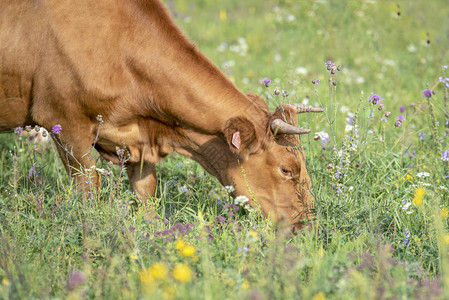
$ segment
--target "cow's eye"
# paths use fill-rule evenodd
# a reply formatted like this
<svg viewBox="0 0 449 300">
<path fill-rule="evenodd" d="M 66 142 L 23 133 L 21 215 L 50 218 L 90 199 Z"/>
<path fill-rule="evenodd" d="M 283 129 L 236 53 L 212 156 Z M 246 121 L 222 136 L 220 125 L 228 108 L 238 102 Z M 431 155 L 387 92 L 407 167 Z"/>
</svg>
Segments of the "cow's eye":
<svg viewBox="0 0 449 300">
<path fill-rule="evenodd" d="M 282 174 L 283 175 L 287 177 L 293 177 L 293 172 L 291 168 L 286 166 L 280 166 L 280 170 Z"/>
</svg>

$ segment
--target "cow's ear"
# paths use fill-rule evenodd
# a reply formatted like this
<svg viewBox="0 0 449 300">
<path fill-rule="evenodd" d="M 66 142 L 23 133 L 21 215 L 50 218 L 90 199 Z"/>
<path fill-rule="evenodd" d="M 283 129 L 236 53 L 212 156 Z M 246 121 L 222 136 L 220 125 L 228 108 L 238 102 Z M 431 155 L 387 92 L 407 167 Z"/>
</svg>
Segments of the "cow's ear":
<svg viewBox="0 0 449 300">
<path fill-rule="evenodd" d="M 232 152 L 233 152 L 240 156 L 244 160 L 252 153 L 256 152 L 260 146 L 257 137 L 255 128 L 253 123 L 244 117 L 235 117 L 227 121 L 224 131 L 224 136 Z"/>
</svg>

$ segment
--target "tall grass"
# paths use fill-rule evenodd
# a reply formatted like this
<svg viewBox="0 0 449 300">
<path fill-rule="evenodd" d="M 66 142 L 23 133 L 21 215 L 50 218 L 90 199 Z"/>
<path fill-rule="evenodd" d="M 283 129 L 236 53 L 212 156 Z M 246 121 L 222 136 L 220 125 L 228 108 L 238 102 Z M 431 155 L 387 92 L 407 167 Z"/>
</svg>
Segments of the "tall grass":
<svg viewBox="0 0 449 300">
<path fill-rule="evenodd" d="M 137 208 L 123 168 L 110 166 L 99 160 L 99 167 L 104 169 L 103 188 L 97 196 L 88 198 L 73 191 L 53 144 L 36 144 L 23 135 L 7 134 L 0 137 L 0 299 L 40 298 L 117 298 L 294 299 L 369 299 L 404 298 L 447 299 L 449 295 L 448 253 L 449 179 L 448 105 L 449 82 L 445 80 L 449 62 L 448 21 L 449 6 L 446 1 L 421 2 L 359 1 L 227 1 L 223 3 L 207 0 L 188 2 L 179 0 L 167 3 L 177 22 L 207 55 L 245 92 L 255 91 L 264 96 L 272 109 L 284 102 L 307 102 L 325 108 L 325 115 L 302 115 L 297 123 L 316 132 L 302 138 L 316 201 L 317 214 L 313 229 L 294 236 L 287 231 L 278 230 L 257 211 L 247 211 L 235 205 L 223 187 L 196 163 L 174 154 L 158 166 L 158 196 L 146 207 Z M 269 88 L 259 82 L 265 76 L 273 80 Z M 324 65 L 328 60 L 335 61 L 335 70 Z M 426 89 L 432 90 L 431 97 L 422 96 Z M 373 101 L 378 94 L 383 102 Z M 278 86 L 280 95 L 272 93 Z"/>
</svg>

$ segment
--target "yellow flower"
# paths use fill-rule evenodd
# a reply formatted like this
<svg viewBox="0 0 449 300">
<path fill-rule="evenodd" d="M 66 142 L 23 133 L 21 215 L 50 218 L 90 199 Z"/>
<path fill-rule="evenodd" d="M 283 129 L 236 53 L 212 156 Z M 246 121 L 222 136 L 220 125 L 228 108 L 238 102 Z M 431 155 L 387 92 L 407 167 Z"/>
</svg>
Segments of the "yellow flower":
<svg viewBox="0 0 449 300">
<path fill-rule="evenodd" d="M 9 285 L 9 281 L 5 276 L 2 280 L 2 284 L 6 286 L 7 285 Z"/>
<path fill-rule="evenodd" d="M 256 231 L 252 230 L 250 231 L 249 232 L 249 233 L 252 237 L 257 238 L 259 237 L 258 233 Z"/>
<path fill-rule="evenodd" d="M 314 295 L 313 300 L 326 300 L 326 297 L 324 293 L 320 292 L 321 293 L 316 293 L 318 294 Z"/>
<path fill-rule="evenodd" d="M 449 234 L 446 234 L 443 240 L 446 245 L 449 245 Z"/>
<path fill-rule="evenodd" d="M 422 204 L 423 200 L 423 198 L 426 192 L 425 188 L 419 187 L 420 188 L 416 188 L 414 192 L 414 196 L 412 200 L 412 203 L 417 206 L 420 206 Z"/>
<path fill-rule="evenodd" d="M 175 244 L 175 248 L 178 250 L 182 250 L 185 246 L 185 243 L 183 239 L 178 239 Z"/>
<path fill-rule="evenodd" d="M 182 250 L 182 255 L 188 257 L 190 257 L 194 255 L 195 253 L 195 248 L 191 245 L 186 245 Z"/>
<path fill-rule="evenodd" d="M 198 218 L 201 220 L 203 220 L 203 213 L 200 211 L 198 211 Z"/>
<path fill-rule="evenodd" d="M 227 18 L 227 13 L 225 9 L 221 9 L 220 12 L 219 17 L 220 15 L 220 20 L 223 21 L 225 21 Z"/>
<path fill-rule="evenodd" d="M 181 282 L 190 282 L 192 279 L 193 273 L 189 266 L 185 264 L 177 264 L 174 268 L 172 274 L 173 272 L 173 278 L 178 281 Z"/>
<path fill-rule="evenodd" d="M 249 288 L 250 286 L 250 285 L 249 281 L 245 280 L 244 280 L 242 284 L 242 289 L 246 289 L 245 290 Z"/>
<path fill-rule="evenodd" d="M 165 278 L 168 274 L 168 270 L 166 266 L 163 263 L 159 262 L 151 266 L 148 270 L 152 277 L 156 279 L 161 279 Z"/>
<path fill-rule="evenodd" d="M 425 165 L 424 164 L 422 168 L 424 169 L 427 169 L 427 166 Z"/>
<path fill-rule="evenodd" d="M 405 179 L 410 180 L 414 178 L 409 174 L 407 172 L 406 177 L 407 178 Z"/>
<path fill-rule="evenodd" d="M 449 210 L 446 208 L 442 208 L 440 212 L 441 217 L 445 218 L 449 216 Z"/>
<path fill-rule="evenodd" d="M 150 272 L 149 268 L 148 268 L 141 271 L 140 270 L 139 276 L 141 283 L 145 285 L 149 285 L 149 284 L 153 283 L 154 279 L 152 276 L 151 272 Z"/>
<path fill-rule="evenodd" d="M 137 256 L 134 252 L 132 252 L 129 257 L 131 261 L 132 260 L 137 260 L 138 257 Z"/>
</svg>

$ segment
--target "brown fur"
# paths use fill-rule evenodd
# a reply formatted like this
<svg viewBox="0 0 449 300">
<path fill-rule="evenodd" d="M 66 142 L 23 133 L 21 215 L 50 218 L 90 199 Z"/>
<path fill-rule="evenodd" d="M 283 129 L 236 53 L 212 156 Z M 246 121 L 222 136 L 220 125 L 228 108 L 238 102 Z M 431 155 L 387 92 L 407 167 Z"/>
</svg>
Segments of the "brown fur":
<svg viewBox="0 0 449 300">
<path fill-rule="evenodd" d="M 157 185 L 154 165 L 171 152 L 176 151 L 194 159 L 224 184 L 234 184 L 237 195 L 255 196 L 265 215 L 271 215 L 276 219 L 286 219 L 293 225 L 301 227 L 298 216 L 303 216 L 314 199 L 307 190 L 310 182 L 301 153 L 291 149 L 291 138 L 273 137 L 268 124 L 273 117 L 264 101 L 254 94 L 244 95 L 231 83 L 229 79 L 189 42 L 173 22 L 163 4 L 156 0 L 24 0 L 20 1 L 0 0 L 0 103 L 3 108 L 0 112 L 0 132 L 9 131 L 18 126 L 39 124 L 49 129 L 59 123 L 62 127 L 61 134 L 56 137 L 58 150 L 68 172 L 82 185 L 85 181 L 85 175 L 76 174 L 73 169 L 88 169 L 96 165 L 88 153 L 93 144 L 102 156 L 116 163 L 121 163 L 115 148 L 125 145 L 131 156 L 127 162 L 131 186 L 141 200 L 155 195 Z M 242 148 L 238 151 L 229 146 L 229 138 L 236 129 L 242 134 Z M 279 172 L 280 165 L 287 165 L 294 170 L 296 177 L 287 178 Z M 104 122 L 100 128 L 96 116 L 102 114 Z M 90 172 L 94 182 L 99 182 L 98 174 Z"/>
</svg>

